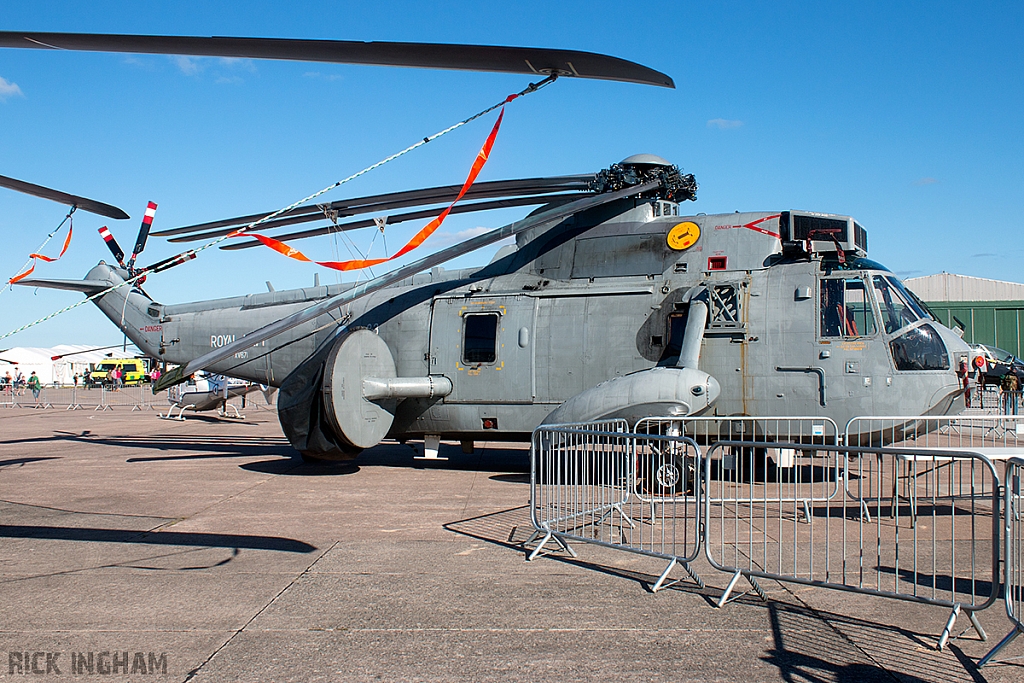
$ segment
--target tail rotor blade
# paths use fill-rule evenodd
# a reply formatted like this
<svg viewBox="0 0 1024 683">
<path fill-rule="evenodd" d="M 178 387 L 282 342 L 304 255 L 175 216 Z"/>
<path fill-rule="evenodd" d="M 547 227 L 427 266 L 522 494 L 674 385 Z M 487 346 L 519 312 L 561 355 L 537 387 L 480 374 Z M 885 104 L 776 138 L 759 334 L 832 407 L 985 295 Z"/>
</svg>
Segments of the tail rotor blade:
<svg viewBox="0 0 1024 683">
<path fill-rule="evenodd" d="M 123 268 L 125 267 L 124 260 L 124 253 L 107 227 L 103 226 L 98 231 L 101 236 L 104 240 L 118 264 Z"/>
<path fill-rule="evenodd" d="M 145 247 L 152 225 L 157 207 L 156 203 L 149 201 L 147 206 L 133 251 L 128 263 L 129 267 L 133 267 L 137 256 L 141 254 Z"/>
</svg>

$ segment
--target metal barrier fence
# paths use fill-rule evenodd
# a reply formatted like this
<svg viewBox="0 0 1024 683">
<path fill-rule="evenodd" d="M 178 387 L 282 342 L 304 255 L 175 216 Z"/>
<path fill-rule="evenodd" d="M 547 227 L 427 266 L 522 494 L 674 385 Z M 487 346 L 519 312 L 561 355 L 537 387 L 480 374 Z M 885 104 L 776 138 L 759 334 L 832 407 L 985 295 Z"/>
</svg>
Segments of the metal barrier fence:
<svg viewBox="0 0 1024 683">
<path fill-rule="evenodd" d="M 713 568 L 733 575 L 717 604 L 729 603 L 739 580 L 745 577 L 756 592 L 766 598 L 757 580 L 764 578 L 940 606 L 951 610 L 937 644 L 942 650 L 960 613 L 965 612 L 983 640 L 987 638 L 975 615 L 995 602 L 1003 578 L 999 574 L 1000 480 L 994 463 L 981 451 L 931 446 L 911 448 L 854 447 L 808 441 L 838 441 L 834 433 L 813 433 L 809 440 L 720 440 L 702 454 L 698 440 L 709 436 L 679 418 L 647 421 L 630 433 L 621 422 L 611 424 L 546 426 L 535 431 L 531 452 L 531 504 L 535 530 L 529 560 L 538 556 L 552 539 L 574 556 L 569 541 L 582 541 L 670 560 L 653 588 L 660 589 L 677 562 L 700 584 L 691 566 L 702 550 Z M 1008 609 L 1019 621 L 1021 612 L 1020 485 L 1006 493 L 1006 508 L 1014 510 L 1016 560 L 1007 571 Z M 1017 480 L 1024 460 L 1012 460 Z"/>
<path fill-rule="evenodd" d="M 1003 521 L 1004 525 L 1004 563 L 1003 576 L 1004 598 L 1007 615 L 1013 624 L 1012 631 L 978 662 L 979 669 L 987 664 L 1006 646 L 1024 632 L 1024 489 L 1021 484 L 1024 473 L 1024 458 L 1013 458 L 1008 461 L 1004 481 Z"/>
<path fill-rule="evenodd" d="M 98 411 L 130 409 L 132 411 L 150 409 L 156 410 L 170 405 L 165 394 L 153 395 L 149 384 L 134 386 L 125 386 L 115 390 L 112 386 L 41 386 L 38 399 L 28 387 L 16 388 L 7 386 L 0 388 L 0 407 L 49 409 L 62 408 L 69 410 L 91 409 Z M 227 403 L 227 413 L 237 415 L 243 410 L 274 410 L 275 406 L 262 391 L 254 391 L 245 396 L 232 397 Z"/>
<path fill-rule="evenodd" d="M 163 398 L 154 395 L 148 385 L 130 386 L 115 388 L 105 385 L 100 388 L 101 403 L 95 410 L 113 410 L 117 408 L 129 408 L 133 411 L 154 408 L 154 399 Z"/>
<path fill-rule="evenodd" d="M 986 414 L 1013 414 L 1024 413 L 1024 391 L 1006 391 L 994 386 L 990 385 L 985 387 L 978 386 L 971 391 L 971 405 L 966 409 L 972 413 L 979 412 Z"/>
<path fill-rule="evenodd" d="M 832 419 L 824 417 L 753 417 L 749 416 L 717 417 L 644 418 L 637 422 L 634 431 L 638 434 L 657 434 L 667 436 L 687 435 L 705 449 L 723 441 L 768 441 L 826 446 L 839 445 L 839 428 Z M 842 472 L 839 460 L 834 451 L 812 451 L 826 454 L 822 460 L 811 465 L 796 466 L 800 449 L 771 446 L 738 458 L 726 458 L 721 467 L 739 477 L 750 473 L 763 480 L 769 473 L 780 485 L 776 493 L 781 497 L 785 488 L 789 500 L 799 501 L 809 515 L 808 503 L 814 500 L 827 500 L 836 496 L 842 489 Z M 825 479 L 828 485 L 808 489 L 802 486 L 809 475 L 816 469 L 830 473 Z"/>
<path fill-rule="evenodd" d="M 942 416 L 866 416 L 852 418 L 846 426 L 843 441 L 846 445 L 877 446 L 902 446 L 918 448 L 935 448 L 975 450 L 981 448 L 985 455 L 1004 458 L 1015 455 L 1024 455 L 1024 450 L 1020 453 L 1009 451 L 996 452 L 995 449 L 1024 449 L 1024 415 L 970 415 L 963 414 Z"/>
<path fill-rule="evenodd" d="M 741 575 L 764 597 L 755 579 L 760 578 L 819 586 L 948 607 L 952 610 L 938 643 L 939 650 L 945 645 L 958 614 L 964 610 L 981 637 L 986 637 L 974 614 L 995 602 L 999 581 L 999 478 L 993 463 L 982 454 L 939 450 L 845 447 L 841 450 L 849 494 L 825 501 L 814 499 L 811 514 L 803 519 L 791 500 L 776 495 L 778 483 L 735 476 L 720 465 L 729 453 L 755 454 L 758 449 L 781 445 L 770 442 L 721 442 L 705 456 L 705 547 L 707 559 L 717 569 L 734 574 L 718 605 L 724 606 Z M 800 453 L 808 465 L 814 461 L 805 445 Z M 815 486 L 818 476 L 810 476 L 803 486 Z M 870 517 L 861 513 L 865 506 L 873 513 Z M 920 518 L 927 518 L 927 524 L 914 523 Z"/>
<path fill-rule="evenodd" d="M 534 431 L 531 452 L 531 511 L 535 532 L 526 544 L 537 543 L 527 559 L 535 559 L 552 539 L 575 557 L 568 541 L 592 543 L 668 560 L 669 564 L 652 587 L 653 592 L 665 586 L 670 572 L 678 563 L 701 588 L 705 584 L 689 565 L 700 555 L 700 521 L 699 450 L 692 438 L 629 434 L 627 422 L 620 420 L 582 425 L 545 426 Z"/>
</svg>

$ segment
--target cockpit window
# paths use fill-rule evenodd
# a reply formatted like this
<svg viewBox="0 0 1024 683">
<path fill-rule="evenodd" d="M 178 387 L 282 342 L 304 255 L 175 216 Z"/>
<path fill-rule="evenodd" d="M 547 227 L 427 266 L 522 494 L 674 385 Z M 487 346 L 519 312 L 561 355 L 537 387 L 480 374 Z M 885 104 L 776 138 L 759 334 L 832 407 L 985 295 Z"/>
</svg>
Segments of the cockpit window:
<svg viewBox="0 0 1024 683">
<path fill-rule="evenodd" d="M 876 333 L 876 326 L 873 312 L 864 282 L 858 278 L 821 280 L 820 302 L 821 306 L 820 331 L 822 337 L 847 337 L 868 336 Z"/>
<path fill-rule="evenodd" d="M 890 347 L 897 370 L 906 371 L 933 370 L 948 370 L 950 366 L 946 349 L 937 331 L 929 324 L 925 324 L 908 331 L 890 342 Z"/>
<path fill-rule="evenodd" d="M 886 279 L 892 286 L 900 292 L 909 305 L 913 308 L 920 318 L 934 318 L 927 309 L 913 292 L 909 291 L 900 280 L 887 276 Z"/>
<path fill-rule="evenodd" d="M 909 297 L 905 296 L 902 286 L 896 286 L 897 281 L 892 278 L 875 275 L 871 279 L 879 305 L 885 332 L 891 334 L 927 315 L 922 312 L 918 313 L 919 307 L 910 303 Z"/>
</svg>

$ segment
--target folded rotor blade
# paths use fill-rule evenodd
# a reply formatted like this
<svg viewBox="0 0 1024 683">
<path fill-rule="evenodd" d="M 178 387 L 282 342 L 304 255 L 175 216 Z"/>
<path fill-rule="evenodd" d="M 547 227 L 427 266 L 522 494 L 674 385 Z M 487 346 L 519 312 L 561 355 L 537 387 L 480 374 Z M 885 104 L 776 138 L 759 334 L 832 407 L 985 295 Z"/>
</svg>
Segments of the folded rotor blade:
<svg viewBox="0 0 1024 683">
<path fill-rule="evenodd" d="M 132 254 L 129 261 L 129 265 L 133 267 L 137 256 L 141 254 L 145 248 L 157 207 L 156 203 L 149 201 L 147 206 Z"/>
<path fill-rule="evenodd" d="M 573 193 L 502 199 L 457 205 L 450 210 L 450 214 L 457 214 L 534 205 L 550 204 L 558 205 L 581 197 L 579 193 Z M 375 219 L 362 219 L 303 231 L 273 236 L 279 240 L 295 240 L 368 227 L 376 225 Z M 393 225 L 412 220 L 435 217 L 442 209 L 431 208 L 400 214 L 388 215 L 386 225 Z M 257 232 L 316 220 L 325 220 L 325 215 L 301 216 L 272 221 L 258 226 Z M 232 227 L 214 231 L 172 238 L 167 241 L 177 243 L 210 239 L 232 232 Z M 255 239 L 219 247 L 224 250 L 234 250 L 254 247 L 262 244 Z"/>
<path fill-rule="evenodd" d="M 11 178 L 4 176 L 0 176 L 0 186 L 34 196 L 50 200 L 91 213 L 118 220 L 128 219 L 130 216 L 117 207 L 97 201 Z"/>
<path fill-rule="evenodd" d="M 12 32 L 0 32 L 0 47 L 153 54 L 162 54 L 288 60 L 407 67 L 564 76 L 638 83 L 673 88 L 675 83 L 667 75 L 633 62 L 597 53 L 554 49 L 473 45 L 254 38 Z"/>
<path fill-rule="evenodd" d="M 115 239 L 107 227 L 103 226 L 97 230 L 108 247 L 117 262 L 122 268 L 125 267 L 124 260 L 124 253 Z"/>
<path fill-rule="evenodd" d="M 462 185 L 451 185 L 388 193 L 335 201 L 325 205 L 304 205 L 286 212 L 272 222 L 259 225 L 260 229 L 319 219 L 328 211 L 344 216 L 416 206 L 451 202 L 458 194 Z M 481 182 L 474 185 L 465 195 L 464 200 L 575 190 L 586 190 L 597 174 L 578 175 Z M 152 232 L 153 236 L 166 237 L 233 226 L 247 225 L 273 213 L 268 211 L 261 213 Z M 302 220 L 277 223 L 298 216 L 307 216 Z"/>
<path fill-rule="evenodd" d="M 275 336 L 316 318 L 340 306 L 353 302 L 400 280 L 534 227 L 553 222 L 582 211 L 620 199 L 648 192 L 661 186 L 661 181 L 651 181 L 643 184 L 604 194 L 583 198 L 548 212 L 544 212 L 495 229 L 425 257 L 413 263 L 396 269 L 252 332 L 237 340 L 197 358 L 165 374 L 154 387 L 155 392 L 179 383 L 192 374 Z"/>
</svg>

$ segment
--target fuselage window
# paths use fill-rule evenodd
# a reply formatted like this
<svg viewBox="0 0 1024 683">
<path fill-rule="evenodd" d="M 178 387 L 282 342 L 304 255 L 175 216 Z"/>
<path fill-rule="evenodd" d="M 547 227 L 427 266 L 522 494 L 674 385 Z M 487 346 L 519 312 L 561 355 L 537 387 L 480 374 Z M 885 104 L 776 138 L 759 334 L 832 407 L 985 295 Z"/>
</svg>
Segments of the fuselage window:
<svg viewBox="0 0 1024 683">
<path fill-rule="evenodd" d="M 463 363 L 491 363 L 496 361 L 497 333 L 499 317 L 498 313 L 483 313 L 481 314 L 466 314 L 463 319 L 464 336 L 463 343 Z"/>
<path fill-rule="evenodd" d="M 820 332 L 822 337 L 853 337 L 874 335 L 876 331 L 873 310 L 863 281 L 857 277 L 848 279 L 825 279 L 821 281 L 821 292 L 820 303 L 821 307 Z"/>
</svg>

